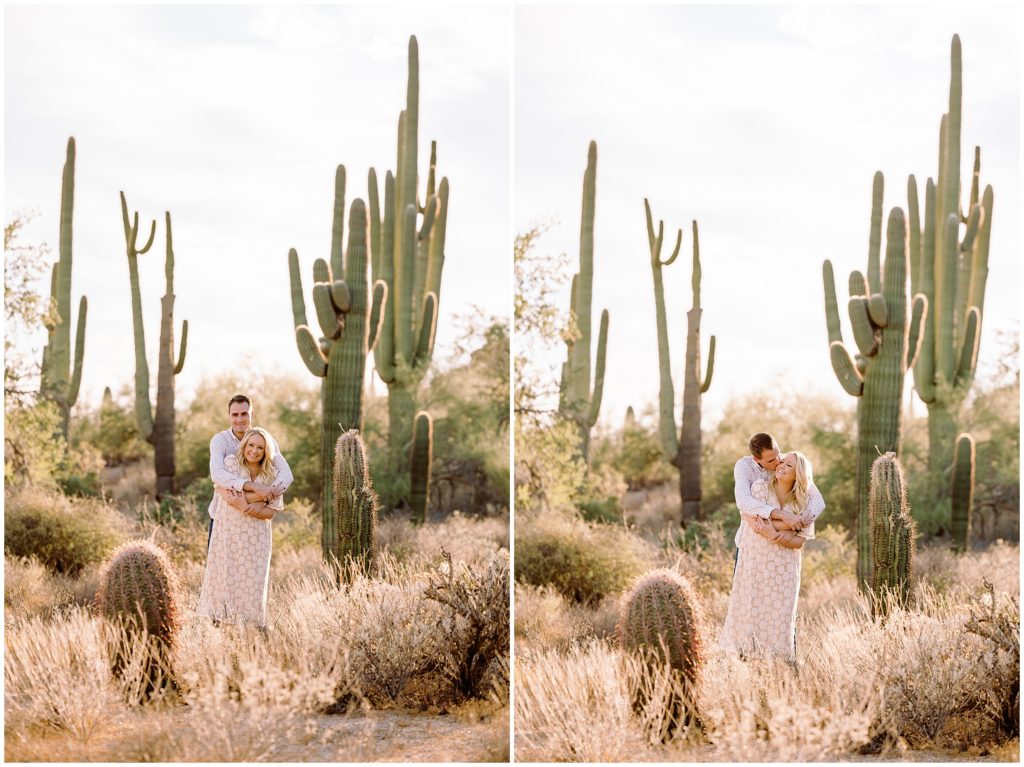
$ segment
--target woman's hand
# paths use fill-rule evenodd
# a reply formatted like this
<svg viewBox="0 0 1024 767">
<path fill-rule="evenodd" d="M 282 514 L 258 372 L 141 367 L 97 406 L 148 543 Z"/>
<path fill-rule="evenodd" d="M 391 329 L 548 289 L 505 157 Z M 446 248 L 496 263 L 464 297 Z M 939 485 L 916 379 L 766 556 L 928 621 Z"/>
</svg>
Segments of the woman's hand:
<svg viewBox="0 0 1024 767">
<path fill-rule="evenodd" d="M 273 519 L 276 510 L 261 502 L 248 504 L 243 513 L 256 519 L 265 520 Z"/>
</svg>

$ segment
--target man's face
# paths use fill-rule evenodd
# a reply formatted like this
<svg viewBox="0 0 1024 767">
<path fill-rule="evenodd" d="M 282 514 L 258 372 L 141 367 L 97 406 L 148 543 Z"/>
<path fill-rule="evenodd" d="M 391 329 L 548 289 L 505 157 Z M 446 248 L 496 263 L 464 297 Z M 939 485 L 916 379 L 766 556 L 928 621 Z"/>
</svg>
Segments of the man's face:
<svg viewBox="0 0 1024 767">
<path fill-rule="evenodd" d="M 230 404 L 229 413 L 229 420 L 231 428 L 236 437 L 240 438 L 249 429 L 251 422 L 251 414 L 249 404 L 244 402 L 234 402 Z"/>
<path fill-rule="evenodd" d="M 760 458 L 755 457 L 755 461 L 763 468 L 773 473 L 780 463 L 780 453 L 778 449 L 770 448 L 762 451 Z"/>
</svg>

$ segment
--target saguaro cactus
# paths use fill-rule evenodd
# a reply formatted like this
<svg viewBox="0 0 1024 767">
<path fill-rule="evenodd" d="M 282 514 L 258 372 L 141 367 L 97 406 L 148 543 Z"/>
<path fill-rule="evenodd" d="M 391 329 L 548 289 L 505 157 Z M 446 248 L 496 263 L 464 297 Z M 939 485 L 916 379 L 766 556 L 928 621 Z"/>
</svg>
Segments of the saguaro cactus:
<svg viewBox="0 0 1024 767">
<path fill-rule="evenodd" d="M 334 486 L 331 480 L 335 445 L 343 432 L 349 429 L 362 430 L 362 400 L 366 358 L 380 336 L 382 310 L 387 304 L 388 288 L 381 280 L 373 284 L 372 300 L 367 287 L 369 236 L 366 205 L 361 199 L 355 199 L 350 206 L 348 245 L 343 257 L 345 189 L 345 168 L 339 165 L 336 171 L 330 262 L 318 258 L 313 265 L 314 284 L 312 293 L 317 318 L 322 334 L 317 340 L 307 321 L 297 250 L 291 249 L 288 255 L 294 328 L 298 350 L 308 370 L 323 379 L 321 387 L 322 422 L 321 456 L 322 468 L 322 554 L 329 562 L 336 554 L 339 533 L 335 516 Z"/>
<path fill-rule="evenodd" d="M 893 208 L 889 214 L 884 276 L 880 268 L 882 206 L 884 179 L 880 172 L 874 176 L 867 278 L 858 270 L 850 274 L 849 315 L 858 352 L 854 360 L 842 341 L 832 265 L 828 259 L 823 264 L 826 318 L 832 366 L 843 388 L 858 399 L 858 440 L 857 471 L 858 483 L 857 570 L 858 582 L 863 590 L 870 586 L 872 560 L 869 515 L 870 470 L 876 456 L 886 452 L 899 453 L 901 436 L 901 401 L 906 371 L 917 355 L 922 325 L 927 316 L 928 300 L 922 295 L 915 295 L 908 325 L 907 275 L 908 267 L 906 224 L 902 208 Z"/>
<path fill-rule="evenodd" d="M 432 359 L 439 302 L 448 209 L 449 183 L 444 177 L 436 187 L 436 142 L 432 142 L 424 203 L 420 205 L 417 198 L 419 87 L 418 43 L 412 35 L 408 48 L 408 74 L 406 108 L 399 114 L 397 168 L 395 175 L 388 171 L 385 178 L 384 205 L 381 209 L 376 170 L 371 168 L 368 176 L 373 278 L 386 284 L 390 299 L 384 313 L 380 342 L 374 351 L 375 369 L 388 387 L 389 443 L 398 448 L 408 446 L 415 408 L 415 392 Z"/>
<path fill-rule="evenodd" d="M 67 145 L 65 163 L 63 167 L 60 211 L 59 258 L 51 273 L 51 307 L 56 309 L 56 315 L 51 310 L 46 321 L 48 336 L 42 358 L 40 393 L 46 399 L 55 403 L 58 407 L 62 434 L 66 443 L 71 408 L 77 400 L 80 386 L 84 353 L 87 306 L 87 298 L 83 295 L 80 300 L 76 331 L 73 369 L 71 363 L 71 343 L 70 339 L 71 317 L 72 241 L 76 149 L 74 137 L 69 137 Z"/>
<path fill-rule="evenodd" d="M 877 614 L 884 614 L 893 596 L 901 604 L 906 604 L 910 589 L 916 545 L 916 524 L 910 514 L 902 468 L 894 452 L 888 452 L 874 460 L 871 472 L 869 507 L 873 560 L 872 585 L 874 596 L 873 606 Z"/>
<path fill-rule="evenodd" d="M 181 619 L 181 613 L 173 568 L 166 554 L 150 541 L 140 540 L 127 543 L 117 550 L 101 571 L 97 603 L 100 613 L 124 626 L 127 632 L 127 643 L 118 643 L 112 657 L 115 675 L 122 674 L 131 652 L 132 639 L 144 630 L 149 635 L 153 644 L 146 660 L 147 666 L 144 672 L 144 687 L 139 692 L 147 696 L 167 684 L 172 651 Z"/>
<path fill-rule="evenodd" d="M 564 335 L 567 348 L 567 360 L 563 363 L 561 375 L 559 411 L 562 416 L 574 422 L 579 430 L 580 455 L 586 462 L 589 458 L 589 443 L 590 431 L 597 422 L 603 393 L 609 316 L 607 309 L 602 311 L 599 332 L 593 386 L 591 391 L 592 295 L 594 263 L 594 235 L 596 188 L 597 145 L 592 140 L 589 146 L 587 167 L 584 175 L 580 243 L 579 270 L 572 278 L 570 313 L 570 322 L 573 326 Z"/>
<path fill-rule="evenodd" d="M 703 620 L 702 609 L 693 588 L 687 580 L 673 570 L 659 569 L 648 572 L 639 578 L 625 598 L 618 626 L 618 634 L 622 648 L 628 652 L 642 654 L 645 661 L 668 665 L 678 674 L 687 700 L 670 702 L 677 710 L 675 717 L 678 722 L 696 711 L 696 692 L 703 663 L 704 641 L 701 631 Z"/>
<path fill-rule="evenodd" d="M 358 430 L 350 429 L 339 436 L 336 444 L 334 461 L 333 482 L 334 511 L 337 522 L 337 540 L 334 555 L 340 564 L 350 559 L 365 570 L 373 561 L 375 554 L 378 499 L 371 483 L 365 445 Z"/>
<path fill-rule="evenodd" d="M 426 411 L 421 411 L 416 415 L 413 431 L 411 458 L 411 495 L 412 519 L 421 523 L 426 523 L 429 501 L 433 439 L 433 427 L 431 415 Z"/>
<path fill-rule="evenodd" d="M 138 248 L 139 220 L 137 211 L 130 220 L 125 195 L 121 192 L 120 197 L 129 271 L 136 367 L 135 374 L 135 413 L 141 435 L 154 446 L 154 459 L 156 474 L 156 499 L 175 492 L 175 413 L 174 408 L 175 390 L 174 377 L 183 370 L 188 336 L 188 320 L 183 321 L 178 360 L 174 360 L 173 310 L 175 298 L 173 287 L 174 258 L 170 212 L 165 212 L 166 238 L 165 273 L 166 284 L 165 294 L 161 299 L 161 320 L 158 350 L 158 370 L 156 416 L 154 421 L 150 397 L 149 371 L 146 354 L 137 258 L 148 251 L 153 244 L 156 222 L 152 222 L 150 234 L 144 247 Z"/>
<path fill-rule="evenodd" d="M 674 396 L 662 273 L 662 268 L 671 265 L 679 255 L 682 242 L 682 230 L 678 230 L 676 243 L 671 256 L 664 262 L 661 258 L 665 222 L 660 220 L 655 234 L 649 202 L 644 200 L 654 287 L 660 376 L 659 423 L 662 450 L 668 461 L 678 469 L 681 501 L 681 521 L 684 527 L 688 520 L 703 519 L 701 504 L 701 397 L 710 387 L 714 366 L 716 338 L 711 335 L 706 376 L 701 380 L 701 347 L 700 325 L 702 314 L 700 299 L 701 268 L 699 258 L 699 243 L 697 221 L 692 221 L 693 243 L 692 283 L 693 303 L 687 314 L 687 341 L 685 361 L 682 422 L 678 439 L 674 410 Z"/>
<path fill-rule="evenodd" d="M 952 525 L 951 525 L 954 548 L 964 552 L 969 546 L 975 475 L 975 441 L 969 433 L 962 433 L 957 437 L 952 471 L 951 492 Z"/>
<path fill-rule="evenodd" d="M 926 295 L 932 310 L 924 328 L 921 352 L 914 368 L 915 389 L 929 409 L 929 466 L 935 498 L 946 491 L 959 413 L 974 378 L 979 348 L 988 265 L 994 194 L 990 184 L 980 196 L 980 147 L 976 147 L 968 210 L 965 216 L 960 207 L 961 169 L 962 56 L 960 38 L 954 34 L 951 46 L 951 73 L 948 111 L 940 120 L 938 181 L 926 180 L 923 230 L 920 216 L 917 183 L 913 175 L 908 180 L 912 290 Z"/>
</svg>

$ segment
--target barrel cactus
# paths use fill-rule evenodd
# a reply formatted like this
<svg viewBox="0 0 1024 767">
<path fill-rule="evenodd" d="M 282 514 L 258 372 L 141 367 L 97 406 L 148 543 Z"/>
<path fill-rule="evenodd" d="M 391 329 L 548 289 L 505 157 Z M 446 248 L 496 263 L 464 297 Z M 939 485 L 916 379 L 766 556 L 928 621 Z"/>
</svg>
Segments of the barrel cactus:
<svg viewBox="0 0 1024 767">
<path fill-rule="evenodd" d="M 101 571 L 97 605 L 101 614 L 125 627 L 128 643 L 117 643 L 111 660 L 115 676 L 123 676 L 131 655 L 132 640 L 144 631 L 150 638 L 152 651 L 147 653 L 145 666 L 137 694 L 142 697 L 148 697 L 169 685 L 169 661 L 181 619 L 176 580 L 172 566 L 165 552 L 150 541 L 136 540 L 125 544 L 116 551 Z"/>
<path fill-rule="evenodd" d="M 625 598 L 618 628 L 618 633 L 622 648 L 628 652 L 642 655 L 646 663 L 668 664 L 681 682 L 686 700 L 671 700 L 669 704 L 674 709 L 672 718 L 678 725 L 695 720 L 697 711 L 695 695 L 703 661 L 702 610 L 695 591 L 687 580 L 673 570 L 658 569 L 649 572 L 640 577 Z"/>
<path fill-rule="evenodd" d="M 875 614 L 884 613 L 893 597 L 901 604 L 906 604 L 910 589 L 916 545 L 916 524 L 910 514 L 903 471 L 895 453 L 889 451 L 876 459 L 872 466 L 869 505 L 873 565 L 872 582 Z"/>
<path fill-rule="evenodd" d="M 969 433 L 963 433 L 957 436 L 953 466 L 951 494 L 952 504 L 952 533 L 954 548 L 960 551 L 965 551 L 969 545 L 971 517 L 975 477 L 975 441 Z"/>
<path fill-rule="evenodd" d="M 423 523 L 427 522 L 427 512 L 429 501 L 433 439 L 433 429 L 432 418 L 428 411 L 419 411 L 414 420 L 411 462 L 411 500 L 413 520 Z"/>
<path fill-rule="evenodd" d="M 336 443 L 333 472 L 335 516 L 337 523 L 337 548 L 333 555 L 342 563 L 349 559 L 365 570 L 372 564 L 375 553 L 378 501 L 370 479 L 365 445 L 358 431 L 352 428 L 339 436 Z"/>
</svg>

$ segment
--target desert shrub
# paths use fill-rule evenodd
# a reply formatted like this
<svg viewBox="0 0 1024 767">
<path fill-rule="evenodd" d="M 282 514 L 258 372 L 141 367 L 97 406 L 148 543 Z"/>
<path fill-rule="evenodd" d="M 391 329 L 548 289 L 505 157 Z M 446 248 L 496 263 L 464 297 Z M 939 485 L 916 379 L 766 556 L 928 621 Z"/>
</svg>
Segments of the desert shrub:
<svg viewBox="0 0 1024 767">
<path fill-rule="evenodd" d="M 964 627 L 966 631 L 987 640 L 984 650 L 978 660 L 978 665 L 983 671 L 983 678 L 975 685 L 982 710 L 988 719 L 1007 737 L 1019 737 L 1020 718 L 1020 609 L 1018 601 L 1013 598 L 998 599 L 991 583 L 986 582 L 986 593 L 971 606 L 971 615 Z"/>
<path fill-rule="evenodd" d="M 655 407 L 647 406 L 638 420 L 625 423 L 619 432 L 611 434 L 600 433 L 592 439 L 591 456 L 591 465 L 595 467 L 612 466 L 620 473 L 629 490 L 633 491 L 651 488 L 678 478 L 677 470 L 665 460 L 657 430 Z"/>
<path fill-rule="evenodd" d="M 321 526 L 319 516 L 314 513 L 313 505 L 305 499 L 299 499 L 288 503 L 284 509 L 276 513 L 273 519 L 273 546 L 275 555 L 286 549 L 301 549 L 307 546 L 320 546 Z"/>
<path fill-rule="evenodd" d="M 26 558 L 4 558 L 4 601 L 6 616 L 9 626 L 13 620 L 25 621 L 38 617 L 42 618 L 51 617 L 61 608 L 72 601 L 72 592 L 66 579 L 60 576 L 56 576 L 34 557 Z"/>
<path fill-rule="evenodd" d="M 654 554 L 645 544 L 623 528 L 585 522 L 577 517 L 555 513 L 522 515 L 516 524 L 515 576 L 517 581 L 538 586 L 551 585 L 571 600 L 594 606 L 607 596 L 623 591 L 636 576 L 645 570 Z"/>
<path fill-rule="evenodd" d="M 126 520 L 107 504 L 93 499 L 74 499 L 40 488 L 27 487 L 7 494 L 4 510 L 5 530 L 5 554 L 16 557 L 33 557 L 53 571 L 75 577 L 87 565 L 101 560 L 127 537 Z"/>
<path fill-rule="evenodd" d="M 85 403 L 80 403 L 76 408 L 74 418 L 71 422 L 70 437 L 72 448 L 78 448 L 87 445 L 98 451 L 105 465 L 112 467 L 143 460 L 152 461 L 153 449 L 140 433 L 134 411 L 134 391 L 126 384 L 116 396 L 105 397 L 99 409 L 89 409 Z"/>
<path fill-rule="evenodd" d="M 510 654 L 509 561 L 507 551 L 492 554 L 486 567 L 472 568 L 463 563 L 454 564 L 451 555 L 446 553 L 446 567 L 434 569 L 423 596 L 448 608 L 450 613 L 441 620 L 439 627 L 443 640 L 443 671 L 462 695 L 477 698 L 488 692 L 487 678 L 494 676 L 494 663 Z"/>
<path fill-rule="evenodd" d="M 4 480 L 7 487 L 24 484 L 45 485 L 52 486 L 66 450 L 66 444 L 60 433 L 60 418 L 58 409 L 53 403 L 42 401 L 36 404 L 21 406 L 5 399 L 4 440 Z"/>
<path fill-rule="evenodd" d="M 853 576 L 856 557 L 854 545 L 849 534 L 842 528 L 829 524 L 815 530 L 815 539 L 807 542 L 803 548 L 801 582 L 802 591 L 816 583 Z"/>
<path fill-rule="evenodd" d="M 517 424 L 515 436 L 515 501 L 517 514 L 535 511 L 565 511 L 573 508 L 573 499 L 585 482 L 586 468 L 582 460 L 575 455 L 578 432 L 574 424 L 566 420 L 556 420 L 552 425 L 530 425 Z"/>
</svg>

